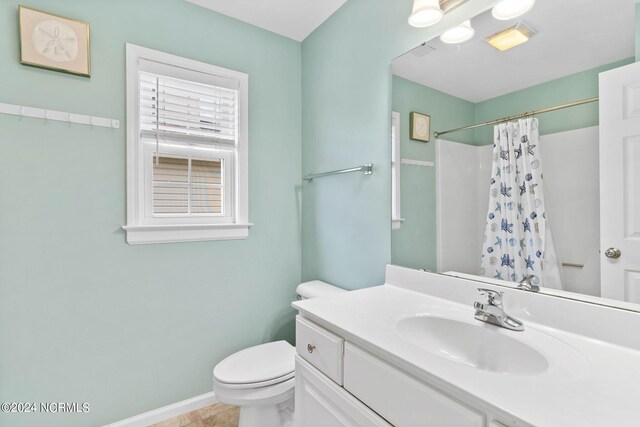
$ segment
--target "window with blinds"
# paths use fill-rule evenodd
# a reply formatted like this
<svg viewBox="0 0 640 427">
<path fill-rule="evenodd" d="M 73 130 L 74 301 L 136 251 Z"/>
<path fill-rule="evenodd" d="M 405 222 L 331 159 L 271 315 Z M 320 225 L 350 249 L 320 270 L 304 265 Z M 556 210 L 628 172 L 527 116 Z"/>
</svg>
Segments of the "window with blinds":
<svg viewBox="0 0 640 427">
<path fill-rule="evenodd" d="M 237 136 L 237 90 L 141 71 L 140 76 L 140 135 L 142 139 L 157 146 L 152 156 L 152 214 L 159 217 L 178 216 L 221 216 L 227 214 L 224 200 L 223 159 L 215 159 L 216 150 L 229 152 L 235 147 Z M 196 159 L 189 156 L 172 156 L 164 145 L 168 143 L 177 144 L 188 148 L 191 144 L 210 145 L 209 157 Z"/>
<path fill-rule="evenodd" d="M 248 237 L 248 74 L 129 44 L 127 48 L 127 202 L 127 239 L 130 244 L 202 240 L 241 239 Z"/>
<path fill-rule="evenodd" d="M 392 153 L 391 154 L 392 164 L 392 230 L 396 230 L 400 229 L 403 220 L 401 217 L 401 202 L 400 169 L 401 160 L 400 155 L 400 113 L 393 111 L 392 114 L 392 128 L 391 142 Z"/>
</svg>

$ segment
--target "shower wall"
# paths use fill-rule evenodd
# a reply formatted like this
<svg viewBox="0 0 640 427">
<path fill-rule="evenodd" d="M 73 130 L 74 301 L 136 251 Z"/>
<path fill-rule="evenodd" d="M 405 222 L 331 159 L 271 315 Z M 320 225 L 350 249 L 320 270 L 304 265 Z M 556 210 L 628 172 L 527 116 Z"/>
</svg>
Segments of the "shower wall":
<svg viewBox="0 0 640 427">
<path fill-rule="evenodd" d="M 564 290 L 599 296 L 599 184 L 598 161 L 598 126 L 540 136 L 540 140 L 547 214 L 554 239 L 559 263 L 583 265 L 585 267 L 567 266 L 560 267 Z M 455 271 L 471 274 L 479 274 L 482 247 L 487 209 L 492 153 L 492 145 L 474 146 L 439 139 L 436 144 L 437 213 L 438 229 L 438 272 Z"/>
<path fill-rule="evenodd" d="M 585 128 L 545 135 L 541 137 L 541 152 L 547 215 L 552 231 L 559 262 L 566 265 L 560 268 L 564 290 L 599 296 L 600 289 L 599 237 L 600 233 L 599 196 L 599 126 Z M 567 265 L 568 264 L 585 265 L 581 268 Z"/>
<path fill-rule="evenodd" d="M 482 248 L 485 219 L 487 213 L 492 145 L 477 146 L 440 139 L 436 141 L 436 183 L 437 205 L 437 272 L 454 271 L 477 275 L 480 274 L 480 256 Z"/>
</svg>

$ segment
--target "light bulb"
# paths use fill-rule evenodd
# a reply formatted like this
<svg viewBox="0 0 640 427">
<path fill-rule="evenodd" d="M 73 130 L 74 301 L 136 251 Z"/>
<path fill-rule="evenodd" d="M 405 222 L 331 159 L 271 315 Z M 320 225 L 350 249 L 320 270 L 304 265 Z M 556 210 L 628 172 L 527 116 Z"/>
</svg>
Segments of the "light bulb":
<svg viewBox="0 0 640 427">
<path fill-rule="evenodd" d="M 535 0 L 504 0 L 499 3 L 492 9 L 492 13 L 493 17 L 499 20 L 509 20 L 519 16 L 529 11 L 535 4 Z"/>
<path fill-rule="evenodd" d="M 469 19 L 461 24 L 448 30 L 441 34 L 440 39 L 442 42 L 450 44 L 458 44 L 467 41 L 473 37 L 475 33 L 474 29 L 472 28 Z"/>
<path fill-rule="evenodd" d="M 440 7 L 439 0 L 414 0 L 412 13 L 408 20 L 409 24 L 412 26 L 420 28 L 433 25 L 439 22 L 442 18 L 444 14 Z"/>
</svg>

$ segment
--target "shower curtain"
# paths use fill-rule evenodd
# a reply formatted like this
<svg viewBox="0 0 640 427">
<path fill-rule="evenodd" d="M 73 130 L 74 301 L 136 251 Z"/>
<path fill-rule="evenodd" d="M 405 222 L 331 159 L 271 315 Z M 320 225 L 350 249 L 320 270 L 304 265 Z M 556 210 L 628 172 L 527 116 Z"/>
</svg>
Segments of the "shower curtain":
<svg viewBox="0 0 640 427">
<path fill-rule="evenodd" d="M 533 283 L 543 286 L 561 289 L 559 270 L 552 238 L 545 211 L 542 168 L 539 149 L 538 119 L 530 118 L 501 124 L 494 127 L 494 141 L 492 171 L 488 210 L 481 265 L 481 274 L 487 277 L 516 282 L 530 275 L 534 276 Z"/>
</svg>

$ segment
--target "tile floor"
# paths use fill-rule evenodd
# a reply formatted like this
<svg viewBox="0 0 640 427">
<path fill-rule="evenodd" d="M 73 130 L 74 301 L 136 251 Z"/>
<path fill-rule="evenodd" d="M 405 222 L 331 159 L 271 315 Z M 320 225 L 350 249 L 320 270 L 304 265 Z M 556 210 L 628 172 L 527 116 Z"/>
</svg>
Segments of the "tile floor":
<svg viewBox="0 0 640 427">
<path fill-rule="evenodd" d="M 208 406 L 192 412 L 184 414 L 174 418 L 168 419 L 148 427 L 238 427 L 239 407 L 228 405 L 221 403 L 216 404 Z"/>
</svg>

